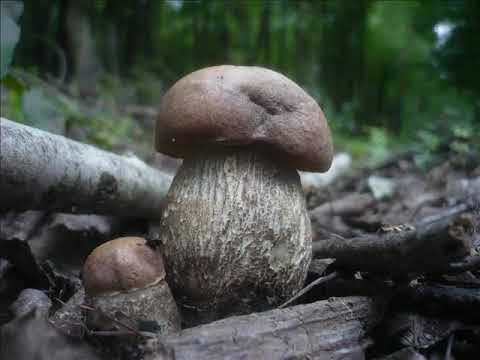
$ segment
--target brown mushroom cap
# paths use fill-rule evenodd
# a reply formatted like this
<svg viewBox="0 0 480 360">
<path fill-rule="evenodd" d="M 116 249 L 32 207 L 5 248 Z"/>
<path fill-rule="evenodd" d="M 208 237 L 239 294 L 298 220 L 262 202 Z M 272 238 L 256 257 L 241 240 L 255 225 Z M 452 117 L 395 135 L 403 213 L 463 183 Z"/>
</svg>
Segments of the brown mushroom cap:
<svg viewBox="0 0 480 360">
<path fill-rule="evenodd" d="M 223 65 L 201 69 L 190 74 L 177 81 L 167 92 L 162 99 L 156 127 L 156 150 L 174 157 L 185 157 L 208 145 L 238 146 L 253 145 L 264 145 L 284 162 L 297 169 L 308 171 L 326 171 L 330 166 L 333 154 L 333 148 L 330 131 L 324 115 L 316 101 L 291 80 L 276 72 L 263 68 L 255 67 Z"/>
<path fill-rule="evenodd" d="M 109 241 L 96 248 L 88 257 L 84 265 L 83 272 L 83 280 L 86 294 L 91 296 L 100 295 L 106 295 L 121 292 L 125 292 L 149 286 L 154 284 L 164 279 L 165 275 L 164 265 L 161 254 L 148 246 L 145 239 L 137 237 L 125 237 Z"/>
</svg>

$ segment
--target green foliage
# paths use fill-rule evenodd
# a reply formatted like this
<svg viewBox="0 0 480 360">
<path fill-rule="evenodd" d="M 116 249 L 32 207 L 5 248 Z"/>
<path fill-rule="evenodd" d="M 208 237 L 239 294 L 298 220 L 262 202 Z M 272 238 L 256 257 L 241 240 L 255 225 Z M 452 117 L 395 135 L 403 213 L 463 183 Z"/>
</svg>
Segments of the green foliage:
<svg viewBox="0 0 480 360">
<path fill-rule="evenodd" d="M 124 144 L 129 142 L 133 126 L 133 123 L 131 118 L 105 111 L 96 113 L 92 116 L 88 116 L 78 113 L 69 115 L 66 123 L 67 131 L 72 131 L 73 128 L 78 128 L 85 132 L 83 140 L 108 150 L 122 149 Z"/>
<path fill-rule="evenodd" d="M 443 115 L 442 121 L 430 125 L 419 131 L 417 137 L 419 153 L 415 158 L 415 162 L 422 168 L 427 169 L 440 163 L 447 157 L 451 162 L 463 168 L 473 168 L 480 165 L 480 144 L 478 140 L 480 132 L 480 124 L 474 120 L 472 116 L 467 113 L 452 109 L 447 109 Z"/>
<path fill-rule="evenodd" d="M 25 84 L 20 80 L 16 78 L 9 74 L 7 74 L 0 82 L 0 87 L 4 96 L 4 100 L 0 107 L 0 115 L 4 117 L 18 121 L 23 122 L 24 116 L 22 109 L 22 96 L 25 90 Z"/>
<path fill-rule="evenodd" d="M 96 108 L 90 108 L 77 99 L 65 96 L 57 90 L 31 74 L 13 71 L 13 74 L 9 74 L 1 81 L 1 85 L 6 93 L 6 102 L 2 104 L 0 114 L 2 116 L 35 127 L 51 132 L 76 138 L 81 141 L 88 142 L 108 150 L 123 149 L 125 144 L 131 141 L 135 128 L 135 124 L 132 118 L 118 113 L 116 104 L 108 104 L 108 95 L 104 95 L 103 106 Z M 102 93 L 107 94 L 113 91 L 111 83 Z M 113 86 L 118 92 L 121 87 Z"/>
<path fill-rule="evenodd" d="M 388 133 L 384 129 L 380 128 L 373 127 L 369 129 L 369 138 L 368 143 L 370 144 L 369 149 L 369 161 L 375 164 L 383 161 L 387 159 L 392 152 L 392 149 L 390 145 L 390 141 Z"/>
<path fill-rule="evenodd" d="M 381 128 L 371 127 L 361 132 L 361 134 L 353 135 L 342 132 L 333 131 L 334 144 L 336 151 L 345 151 L 351 154 L 356 160 L 355 165 L 360 166 L 366 165 L 369 166 L 379 164 L 385 160 L 395 152 L 401 150 L 402 145 L 397 139 Z"/>
<path fill-rule="evenodd" d="M 93 131 L 86 131 L 89 140 L 114 148 L 122 143 L 128 127 L 114 123 L 132 123 L 131 119 L 119 117 L 123 106 L 134 104 L 156 107 L 165 88 L 182 76 L 198 68 L 225 63 L 265 66 L 284 73 L 298 83 L 317 99 L 325 111 L 336 137 L 337 147 L 378 160 L 388 155 L 391 147 L 420 142 L 425 149 L 423 164 L 434 163 L 449 133 L 442 130 L 442 123 L 456 124 L 455 139 L 449 143 L 449 153 L 471 154 L 472 135 L 467 142 L 465 134 L 468 130 L 474 135 L 480 121 L 479 79 L 480 56 L 475 42 L 480 32 L 480 2 L 476 0 L 461 0 L 442 2 L 411 0 L 376 1 L 372 0 L 340 1 L 307 0 L 247 1 L 187 1 L 87 0 L 74 9 L 88 24 L 93 38 L 87 39 L 97 52 L 91 55 L 99 58 L 103 72 L 96 84 L 87 84 L 86 93 L 95 93 L 97 107 L 84 106 L 81 101 L 54 99 L 51 93 L 32 85 L 18 90 L 5 82 L 8 92 L 6 110 L 13 118 L 26 122 L 41 123 L 36 117 L 62 118 L 55 124 L 39 124 L 44 127 L 75 129 L 82 126 Z M 72 5 L 80 2 L 39 0 L 25 2 L 25 11 L 21 19 L 23 36 L 16 50 L 15 63 L 25 69 L 36 69 L 38 77 L 43 79 L 62 72 L 62 60 L 66 63 L 66 81 L 59 75 L 58 83 L 76 97 L 82 97 L 81 81 L 85 78 L 76 74 L 74 57 L 80 46 L 71 43 L 74 33 L 66 15 Z M 435 31 L 439 24 L 450 24 L 450 34 L 441 39 Z M 462 116 L 445 116 L 453 110 Z"/>
</svg>

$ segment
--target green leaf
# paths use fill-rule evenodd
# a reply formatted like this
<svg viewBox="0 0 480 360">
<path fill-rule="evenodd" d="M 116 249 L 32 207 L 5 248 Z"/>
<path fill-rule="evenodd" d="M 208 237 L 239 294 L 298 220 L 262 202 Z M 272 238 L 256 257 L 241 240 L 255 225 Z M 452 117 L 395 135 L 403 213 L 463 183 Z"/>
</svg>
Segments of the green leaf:
<svg viewBox="0 0 480 360">
<path fill-rule="evenodd" d="M 4 86 L 7 89 L 21 95 L 27 88 L 27 85 L 20 79 L 11 75 L 12 74 L 8 74 L 0 81 L 0 85 Z"/>
<path fill-rule="evenodd" d="M 0 79 L 2 79 L 7 73 L 13 57 L 14 51 L 20 37 L 20 27 L 15 23 L 18 19 L 23 11 L 23 3 L 18 1 L 2 1 L 0 4 Z"/>
</svg>

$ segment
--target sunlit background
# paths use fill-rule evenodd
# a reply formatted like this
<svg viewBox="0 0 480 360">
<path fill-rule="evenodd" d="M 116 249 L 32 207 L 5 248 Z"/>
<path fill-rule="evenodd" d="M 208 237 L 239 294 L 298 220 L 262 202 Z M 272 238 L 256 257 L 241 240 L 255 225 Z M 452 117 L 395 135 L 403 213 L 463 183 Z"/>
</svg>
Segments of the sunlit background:
<svg viewBox="0 0 480 360">
<path fill-rule="evenodd" d="M 149 160 L 153 152 L 152 134 L 156 108 L 164 91 L 181 76 L 202 67 L 218 64 L 260 65 L 279 71 L 297 82 L 316 98 L 324 110 L 334 133 L 336 148 L 369 161 L 380 161 L 393 152 L 413 146 L 423 149 L 416 161 L 422 166 L 430 166 L 445 151 L 456 153 L 467 159 L 478 154 L 480 127 L 480 0 L 436 1 L 373 1 L 369 0 L 343 1 L 201 1 L 105 0 L 101 1 L 51 0 L 30 0 L 22 2 L 2 1 L 2 81 L 1 110 L 2 116 L 116 151 L 132 151 Z"/>
</svg>

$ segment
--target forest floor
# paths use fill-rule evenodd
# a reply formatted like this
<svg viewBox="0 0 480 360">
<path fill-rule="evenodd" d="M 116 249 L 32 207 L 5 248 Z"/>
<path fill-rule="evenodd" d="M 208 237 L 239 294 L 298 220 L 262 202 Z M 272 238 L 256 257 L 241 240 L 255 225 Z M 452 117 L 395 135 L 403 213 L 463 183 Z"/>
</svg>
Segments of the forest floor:
<svg viewBox="0 0 480 360">
<path fill-rule="evenodd" d="M 323 282 L 292 303 L 309 303 L 334 297 L 356 296 L 360 295 L 383 299 L 387 305 L 372 331 L 368 332 L 367 358 L 402 359 L 470 359 L 480 351 L 480 267 L 478 259 L 480 248 L 480 167 L 461 168 L 449 159 L 427 172 L 415 167 L 411 152 L 390 159 L 374 168 L 357 169 L 342 176 L 327 187 L 307 189 L 307 201 L 314 231 L 314 258 L 307 282 L 335 273 L 331 280 Z M 148 237 L 149 225 L 147 221 L 129 221 L 108 216 L 88 215 L 52 214 L 39 211 L 30 211 L 22 213 L 5 213 L 0 218 L 2 247 L 7 250 L 9 261 L 0 259 L 0 324 L 13 320 L 9 308 L 24 288 L 36 288 L 46 293 L 53 302 L 51 313 L 60 308 L 81 288 L 80 270 L 85 258 L 98 244 L 121 235 L 137 235 Z M 91 335 L 86 337 L 90 344 L 98 345 L 98 339 Z M 429 225 L 440 222 L 447 224 L 438 229 Z M 360 239 L 353 248 L 348 239 Z M 420 246 L 414 247 L 415 239 L 423 241 Z M 326 245 L 334 241 L 335 249 Z M 37 341 L 42 342 L 42 334 L 38 334 Z M 325 262 L 325 257 L 337 259 Z M 382 242 L 381 250 L 374 248 Z M 422 234 L 425 226 L 430 227 Z M 388 357 L 393 352 L 395 357 Z"/>
</svg>

